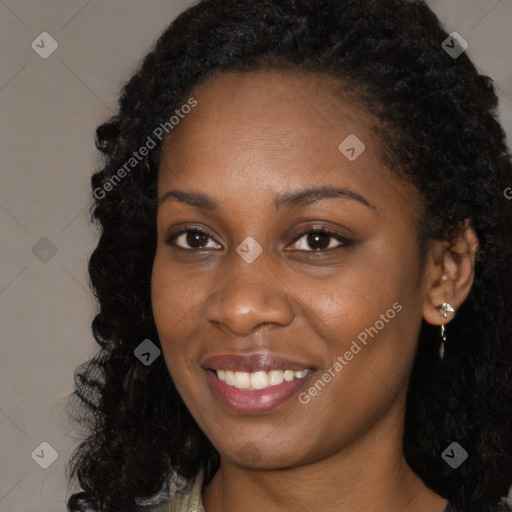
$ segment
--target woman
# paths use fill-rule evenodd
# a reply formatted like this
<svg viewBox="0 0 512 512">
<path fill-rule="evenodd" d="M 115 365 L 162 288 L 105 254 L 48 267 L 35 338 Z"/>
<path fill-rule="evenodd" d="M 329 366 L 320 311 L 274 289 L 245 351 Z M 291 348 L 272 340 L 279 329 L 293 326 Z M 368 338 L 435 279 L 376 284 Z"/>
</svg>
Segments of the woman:
<svg viewBox="0 0 512 512">
<path fill-rule="evenodd" d="M 168 28 L 121 93 L 119 113 L 97 129 L 97 146 L 106 156 L 104 168 L 93 175 L 94 217 L 102 235 L 89 263 L 91 281 L 100 306 L 92 331 L 102 350 L 77 373 L 76 388 L 90 432 L 71 460 L 70 477 L 77 476 L 83 490 L 69 498 L 69 510 L 127 511 L 134 510 L 230 512 L 244 510 L 285 510 L 441 512 L 510 510 L 504 498 L 512 482 L 511 289 L 512 204 L 504 194 L 512 179 L 511 160 L 496 113 L 497 99 L 490 79 L 477 73 L 456 36 L 449 35 L 423 1 L 324 0 L 205 0 L 184 12 Z"/>
</svg>

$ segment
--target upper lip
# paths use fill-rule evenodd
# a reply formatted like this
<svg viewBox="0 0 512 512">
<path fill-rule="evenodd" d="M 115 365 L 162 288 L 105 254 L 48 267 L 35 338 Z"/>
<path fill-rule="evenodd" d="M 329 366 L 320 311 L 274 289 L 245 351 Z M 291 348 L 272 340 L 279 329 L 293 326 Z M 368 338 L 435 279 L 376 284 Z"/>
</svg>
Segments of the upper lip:
<svg viewBox="0 0 512 512">
<path fill-rule="evenodd" d="M 232 371 L 241 371 L 250 373 L 258 371 L 285 370 L 289 370 L 298 371 L 306 369 L 313 369 L 309 363 L 288 359 L 269 352 L 245 354 L 222 354 L 209 357 L 204 360 L 202 366 L 205 369 Z"/>
</svg>

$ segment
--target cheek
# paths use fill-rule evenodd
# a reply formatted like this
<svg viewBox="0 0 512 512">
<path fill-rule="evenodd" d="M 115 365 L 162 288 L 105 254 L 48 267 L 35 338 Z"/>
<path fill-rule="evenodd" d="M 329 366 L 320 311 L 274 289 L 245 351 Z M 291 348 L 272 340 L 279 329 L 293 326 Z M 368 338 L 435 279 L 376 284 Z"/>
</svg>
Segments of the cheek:
<svg viewBox="0 0 512 512">
<path fill-rule="evenodd" d="M 316 305 L 318 309 L 310 313 L 310 330 L 314 331 L 319 340 L 323 340 L 324 346 L 317 349 L 325 350 L 323 371 L 330 373 L 332 380 L 340 382 L 339 391 L 348 398 L 357 390 L 357 395 L 365 394 L 372 396 L 371 388 L 376 385 L 381 388 L 383 384 L 395 387 L 405 378 L 414 357 L 418 324 L 412 326 L 408 321 L 407 307 L 403 305 L 404 300 L 399 294 L 390 292 L 382 295 L 373 294 L 361 305 L 361 295 L 354 296 L 346 295 L 336 298 L 319 300 Z M 331 378 L 326 374 L 325 379 Z M 375 376 L 381 381 L 376 381 Z"/>
<path fill-rule="evenodd" d="M 213 277 L 208 270 L 190 270 L 174 263 L 168 256 L 165 248 L 158 248 L 155 257 L 152 273 L 152 306 L 157 327 L 161 326 L 167 334 L 171 334 L 170 329 L 183 329 L 184 324 L 189 324 L 193 321 L 198 321 L 197 313 L 213 283 L 211 281 Z"/>
<path fill-rule="evenodd" d="M 328 356 L 324 358 L 327 366 L 336 377 L 331 380 L 338 383 L 332 388 L 348 399 L 355 394 L 359 396 L 375 397 L 382 389 L 399 390 L 406 381 L 414 358 L 419 331 L 421 326 L 422 290 L 419 279 L 421 271 L 416 253 L 408 247 L 401 251 L 374 247 L 363 253 L 356 263 L 345 269 L 341 268 L 335 277 L 318 284 L 300 287 L 297 283 L 294 288 L 295 295 L 303 298 L 304 310 L 303 314 L 310 324 L 309 331 L 314 331 L 318 340 L 323 340 Z"/>
<path fill-rule="evenodd" d="M 409 324 L 407 308 L 401 299 L 395 300 L 397 293 L 390 292 L 381 296 L 371 295 L 372 299 L 365 302 L 365 307 L 351 307 L 359 304 L 360 294 L 336 300 L 334 296 L 323 302 L 324 308 L 320 307 L 314 316 L 317 321 L 313 328 L 324 342 L 325 364 L 316 377 L 298 398 L 305 418 L 324 419 L 318 422 L 319 439 L 324 439 L 323 449 L 328 450 L 338 443 L 349 443 L 354 437 L 367 430 L 390 410 L 399 398 L 405 395 L 407 381 L 414 357 L 418 327 Z M 330 432 L 331 425 L 336 425 L 337 432 L 334 437 Z M 332 308 L 332 315 L 324 311 Z"/>
<path fill-rule="evenodd" d="M 202 284 L 198 282 L 191 282 L 189 278 L 185 279 L 182 274 L 165 259 L 165 251 L 157 251 L 153 267 L 151 293 L 152 307 L 155 323 L 162 347 L 163 354 L 172 377 L 188 373 L 187 368 L 191 361 L 195 350 L 194 339 L 195 326 L 199 323 L 201 302 L 207 286 L 202 279 Z"/>
<path fill-rule="evenodd" d="M 315 323 L 315 329 L 322 333 L 321 338 L 345 340 L 353 338 L 378 322 L 378 331 L 389 331 L 389 326 L 403 320 L 404 315 L 396 310 L 406 309 L 411 313 L 412 308 L 420 312 L 421 298 L 421 290 L 418 284 L 419 269 L 415 258 L 399 259 L 393 253 L 386 255 L 376 247 L 363 251 L 345 267 L 341 267 L 328 277 L 321 280 L 313 279 L 300 280 L 290 275 L 290 284 L 294 297 L 300 297 L 304 317 Z M 394 303 L 400 304 L 393 308 Z"/>
</svg>

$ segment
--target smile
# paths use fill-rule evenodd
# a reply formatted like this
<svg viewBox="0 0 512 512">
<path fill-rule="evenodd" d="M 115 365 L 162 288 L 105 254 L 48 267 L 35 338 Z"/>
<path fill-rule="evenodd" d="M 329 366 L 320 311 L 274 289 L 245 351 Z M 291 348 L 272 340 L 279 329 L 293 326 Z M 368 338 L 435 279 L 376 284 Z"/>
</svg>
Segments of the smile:
<svg viewBox="0 0 512 512">
<path fill-rule="evenodd" d="M 296 379 L 300 379 L 306 376 L 311 370 L 306 369 L 298 371 L 288 370 L 257 371 L 252 373 L 240 371 L 234 371 L 216 370 L 217 377 L 223 382 L 230 386 L 238 389 L 259 390 L 268 388 L 282 384 L 285 381 L 289 382 Z"/>
<path fill-rule="evenodd" d="M 275 409 L 280 405 L 288 401 L 300 392 L 315 373 L 313 369 L 301 370 L 278 370 L 246 372 L 207 369 L 206 373 L 208 385 L 212 393 L 219 405 L 232 412 L 245 415 L 266 413 Z"/>
</svg>

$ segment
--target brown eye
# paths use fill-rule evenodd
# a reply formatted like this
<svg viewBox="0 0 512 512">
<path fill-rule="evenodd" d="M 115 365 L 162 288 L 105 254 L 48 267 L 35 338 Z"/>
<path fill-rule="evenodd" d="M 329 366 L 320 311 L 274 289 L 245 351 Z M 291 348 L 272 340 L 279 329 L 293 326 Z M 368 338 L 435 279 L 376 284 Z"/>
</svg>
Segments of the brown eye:
<svg viewBox="0 0 512 512">
<path fill-rule="evenodd" d="M 166 239 L 166 244 L 171 245 L 175 245 L 183 249 L 189 250 L 210 248 L 212 247 L 205 247 L 205 245 L 209 239 L 213 240 L 213 238 L 204 231 L 197 229 L 185 229 L 173 234 Z M 184 244 L 188 244 L 188 247 Z"/>
<path fill-rule="evenodd" d="M 294 248 L 298 250 L 303 250 L 307 252 L 318 252 L 345 246 L 351 245 L 352 242 L 345 238 L 335 233 L 322 229 L 318 230 L 311 230 L 304 233 L 297 239 L 300 242 L 303 238 L 305 242 Z M 305 248 L 306 247 L 311 247 L 312 251 Z M 338 245 L 335 244 L 337 240 Z M 293 244 L 296 245 L 297 241 Z"/>
</svg>

